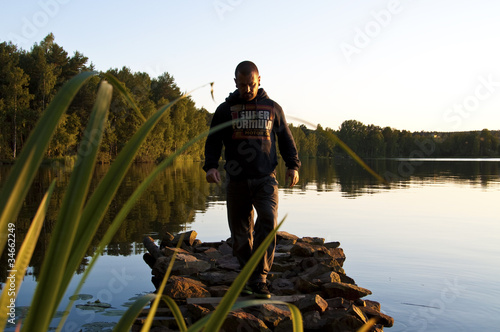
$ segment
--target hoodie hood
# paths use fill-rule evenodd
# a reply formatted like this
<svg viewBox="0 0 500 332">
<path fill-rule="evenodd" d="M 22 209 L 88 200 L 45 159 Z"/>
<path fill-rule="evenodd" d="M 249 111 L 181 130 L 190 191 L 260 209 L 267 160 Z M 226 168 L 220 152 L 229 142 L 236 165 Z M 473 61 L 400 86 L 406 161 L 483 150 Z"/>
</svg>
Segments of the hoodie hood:
<svg viewBox="0 0 500 332">
<path fill-rule="evenodd" d="M 268 95 L 267 94 L 263 88 L 259 88 L 257 95 L 253 100 L 248 101 L 241 99 L 240 94 L 238 90 L 236 90 L 229 95 L 225 100 L 229 105 L 233 105 L 247 103 L 253 103 L 260 100 L 269 99 Z"/>
</svg>

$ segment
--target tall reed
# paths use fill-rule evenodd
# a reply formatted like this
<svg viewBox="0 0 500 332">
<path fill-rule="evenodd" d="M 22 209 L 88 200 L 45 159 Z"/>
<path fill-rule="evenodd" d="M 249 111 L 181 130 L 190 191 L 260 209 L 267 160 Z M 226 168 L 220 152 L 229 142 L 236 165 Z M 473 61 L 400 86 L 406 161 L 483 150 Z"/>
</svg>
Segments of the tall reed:
<svg viewBox="0 0 500 332">
<path fill-rule="evenodd" d="M 189 95 L 189 92 L 159 109 L 147 119 L 142 114 L 132 97 L 115 77 L 105 74 L 100 84 L 94 105 L 78 151 L 77 158 L 58 213 L 55 225 L 28 314 L 20 327 L 22 331 L 47 331 L 58 307 L 71 281 L 133 160 L 146 137 L 171 106 Z M 13 229 L 24 201 L 59 121 L 80 89 L 97 72 L 83 72 L 69 80 L 60 90 L 42 115 L 21 152 L 0 193 L 0 251 L 5 249 L 9 229 Z M 175 314 L 180 329 L 188 331 L 218 331 L 229 311 L 246 306 L 278 302 L 267 300 L 254 300 L 235 303 L 236 299 L 276 233 L 276 228 L 265 240 L 236 279 L 215 311 L 188 328 L 183 323 L 183 318 L 175 302 L 161 293 L 147 295 L 139 299 L 125 314 L 115 328 L 116 332 L 129 329 L 138 313 L 152 300 L 157 299 L 143 329 L 147 330 L 159 300 L 163 299 Z M 117 89 L 143 122 L 141 126 L 123 148 L 90 197 L 89 187 L 101 141 L 105 130 L 113 88 Z M 5 288 L 0 298 L 0 329 L 4 329 L 8 320 L 8 304 L 14 302 L 21 286 L 22 278 L 32 256 L 37 239 L 44 221 L 54 184 L 52 183 L 41 203 L 25 239 L 10 268 L 19 273 L 15 281 L 16 292 L 13 296 Z M 203 133 L 193 139 L 157 166 L 135 190 L 120 210 L 104 235 L 76 291 L 78 291 L 101 253 L 108 244 L 140 196 L 161 172 L 191 145 L 210 134 L 232 124 L 228 122 Z M 298 309 L 291 304 L 279 302 L 289 307 L 295 331 L 302 331 L 302 318 Z M 62 330 L 65 317 L 57 329 Z M 71 310 L 71 302 L 65 313 Z M 163 282 L 168 278 L 168 272 Z"/>
</svg>

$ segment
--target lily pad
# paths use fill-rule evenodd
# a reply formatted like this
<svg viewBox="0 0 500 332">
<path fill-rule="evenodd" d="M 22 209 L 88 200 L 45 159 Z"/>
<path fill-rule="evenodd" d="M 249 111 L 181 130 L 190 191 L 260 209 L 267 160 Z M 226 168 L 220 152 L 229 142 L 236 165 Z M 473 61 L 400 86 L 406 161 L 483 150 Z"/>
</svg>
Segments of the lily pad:
<svg viewBox="0 0 500 332">
<path fill-rule="evenodd" d="M 104 309 L 111 308 L 111 304 L 107 303 L 101 302 L 98 300 L 97 300 L 93 302 L 89 301 L 85 304 L 82 304 L 76 305 L 76 308 L 84 310 L 90 310 L 99 311 L 103 311 Z"/>
<path fill-rule="evenodd" d="M 92 298 L 93 298 L 93 296 L 89 294 L 77 294 L 69 297 L 70 300 L 88 300 Z"/>
<path fill-rule="evenodd" d="M 110 316 L 121 317 L 125 315 L 126 311 L 127 310 L 106 310 L 105 312 L 100 315 L 106 316 Z"/>
<path fill-rule="evenodd" d="M 97 332 L 112 331 L 113 327 L 117 324 L 116 323 L 108 322 L 96 322 L 92 323 L 88 323 L 83 325 L 84 330 L 82 331 L 87 332 Z"/>
</svg>

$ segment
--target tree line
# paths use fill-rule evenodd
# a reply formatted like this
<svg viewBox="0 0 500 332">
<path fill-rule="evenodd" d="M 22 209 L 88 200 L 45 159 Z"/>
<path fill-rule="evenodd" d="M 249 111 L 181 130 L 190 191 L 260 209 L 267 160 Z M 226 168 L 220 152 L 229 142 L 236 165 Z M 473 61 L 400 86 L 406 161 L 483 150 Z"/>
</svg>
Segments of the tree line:
<svg viewBox="0 0 500 332">
<path fill-rule="evenodd" d="M 15 159 L 42 113 L 63 84 L 78 73 L 94 69 L 93 63 L 88 65 L 88 58 L 77 51 L 71 56 L 55 42 L 53 34 L 49 34 L 40 43 L 36 43 L 29 51 L 23 50 L 9 42 L 0 42 L 0 160 L 6 161 Z M 337 145 L 337 137 L 344 142 L 361 157 L 367 158 L 390 157 L 489 157 L 500 156 L 500 132 L 487 130 L 464 132 L 413 132 L 364 124 L 355 120 L 347 120 L 336 130 L 318 125 L 316 129 L 310 129 L 303 125 L 289 125 L 300 154 L 304 157 L 328 157 L 341 156 L 346 153 Z M 175 104 L 152 131 L 136 157 L 136 162 L 150 162 L 160 160 L 174 152 L 191 139 L 208 129 L 212 115 L 203 108 L 196 108 L 193 100 L 188 97 Z M 95 99 L 100 77 L 95 75 L 78 93 L 59 125 L 46 154 L 47 159 L 74 157 Z M 152 78 L 145 72 L 132 72 L 127 66 L 120 69 L 110 69 L 106 72 L 118 78 L 137 103 L 145 119 L 160 107 L 182 95 L 172 76 L 166 72 L 156 78 Z M 98 158 L 103 164 L 112 161 L 124 145 L 142 123 L 139 117 L 115 90 L 110 109 L 107 126 Z M 199 160 L 203 158 L 204 141 L 200 140 L 183 154 L 191 159 Z"/>
<path fill-rule="evenodd" d="M 88 58 L 77 51 L 71 56 L 55 42 L 53 34 L 49 34 L 40 43 L 36 43 L 29 51 L 23 50 L 9 42 L 1 42 L 0 47 L 0 160 L 6 161 L 15 159 L 41 115 L 62 85 L 78 73 L 95 69 L 93 64 L 88 65 Z M 174 152 L 200 133 L 208 129 L 207 120 L 210 114 L 204 109 L 196 108 L 193 100 L 188 97 L 181 100 L 170 109 L 150 134 L 136 157 L 136 162 L 150 162 L 162 159 Z M 59 124 L 46 154 L 47 159 L 70 157 L 76 155 L 78 142 L 80 141 L 96 96 L 98 85 L 101 79 L 99 75 L 94 77 L 79 91 L 71 105 Z M 110 69 L 106 72 L 113 75 L 124 84 L 146 119 L 159 108 L 182 95 L 172 76 L 165 72 L 157 78 L 152 78 L 145 72 L 132 72 L 127 66 L 120 69 Z M 141 125 L 141 119 L 115 90 L 110 108 L 107 125 L 98 159 L 104 163 L 113 160 L 124 145 Z M 201 159 L 203 152 L 203 142 L 198 142 L 184 154 L 190 158 Z"/>
<path fill-rule="evenodd" d="M 396 158 L 401 157 L 410 158 L 461 157 L 500 157 L 500 131 L 492 131 L 485 129 L 478 131 L 456 132 L 413 132 L 385 127 L 384 128 L 370 124 L 366 125 L 356 120 L 345 120 L 337 131 L 330 128 L 323 129 L 319 124 L 315 130 L 308 128 L 304 125 L 296 126 L 290 125 L 299 153 L 303 156 L 310 157 L 330 157 L 346 155 L 337 143 L 336 138 L 341 140 L 360 156 L 364 158 Z"/>
</svg>

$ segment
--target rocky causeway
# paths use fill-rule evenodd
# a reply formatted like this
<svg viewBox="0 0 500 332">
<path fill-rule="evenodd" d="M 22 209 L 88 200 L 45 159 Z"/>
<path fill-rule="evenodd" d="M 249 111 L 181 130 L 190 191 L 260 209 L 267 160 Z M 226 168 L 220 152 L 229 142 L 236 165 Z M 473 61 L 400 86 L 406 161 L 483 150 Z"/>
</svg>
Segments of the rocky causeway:
<svg viewBox="0 0 500 332">
<path fill-rule="evenodd" d="M 268 285 L 272 295 L 271 300 L 278 300 L 294 304 L 301 311 L 304 331 L 356 331 L 372 318 L 376 318 L 376 323 L 367 331 L 383 331 L 383 327 L 391 327 L 394 322 L 393 318 L 382 313 L 380 303 L 370 300 L 362 300 L 366 296 L 372 294 L 370 290 L 358 286 L 353 279 L 348 276 L 343 268 L 343 264 L 346 258 L 339 242 L 329 242 L 325 243 L 325 239 L 317 237 L 300 237 L 284 232 L 278 232 L 276 251 L 273 267 L 268 276 Z M 195 230 L 175 235 L 167 233 L 158 247 L 150 237 L 144 238 L 144 243 L 149 252 L 144 255 L 144 260 L 151 269 L 153 283 L 157 289 L 164 276 L 172 257 L 176 253 L 173 268 L 164 292 L 178 303 L 188 326 L 213 311 L 240 271 L 239 263 L 232 254 L 231 241 L 203 242 L 197 239 Z M 254 306 L 230 312 L 225 321 L 221 331 L 266 331 L 283 332 L 293 331 L 291 317 L 287 307 L 270 303 L 259 306 Z M 168 307 L 158 308 L 152 331 L 177 331 L 178 327 Z M 147 310 L 138 318 L 134 327 L 139 329 Z M 183 238 L 179 248 L 177 244 Z"/>
</svg>

